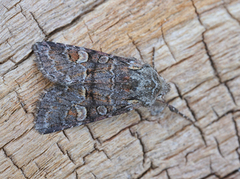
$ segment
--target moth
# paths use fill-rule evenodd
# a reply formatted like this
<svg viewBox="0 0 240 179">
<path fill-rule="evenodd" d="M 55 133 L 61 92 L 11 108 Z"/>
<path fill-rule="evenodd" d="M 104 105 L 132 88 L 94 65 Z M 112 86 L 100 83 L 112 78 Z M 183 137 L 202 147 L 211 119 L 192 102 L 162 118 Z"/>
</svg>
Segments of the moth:
<svg viewBox="0 0 240 179">
<path fill-rule="evenodd" d="M 40 133 L 45 134 L 54 132 L 100 120 L 125 113 L 141 106 L 148 107 L 153 115 L 159 114 L 165 107 L 187 119 L 189 118 L 181 113 L 174 107 L 165 102 L 164 97 L 170 90 L 170 86 L 151 66 L 140 61 L 134 58 L 129 58 L 121 57 L 81 47 L 46 41 L 33 44 L 33 50 L 37 58 L 36 61 L 39 69 L 45 77 L 55 84 L 55 86 L 47 90 L 40 100 L 35 121 L 35 127 Z"/>
</svg>

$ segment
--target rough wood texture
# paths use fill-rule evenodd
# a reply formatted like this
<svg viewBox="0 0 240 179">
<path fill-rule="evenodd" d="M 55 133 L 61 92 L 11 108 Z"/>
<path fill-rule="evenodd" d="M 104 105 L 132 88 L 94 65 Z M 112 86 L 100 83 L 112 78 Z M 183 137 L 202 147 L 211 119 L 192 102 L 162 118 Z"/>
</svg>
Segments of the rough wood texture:
<svg viewBox="0 0 240 179">
<path fill-rule="evenodd" d="M 107 0 L 60 1 L 2 0 L 0 4 L 0 131 L 0 178 L 145 178 L 240 178 L 239 170 L 240 166 L 240 60 L 240 0 L 218 0 L 128 0 Z M 43 90 L 52 85 L 38 70 L 34 62 L 35 57 L 31 48 L 34 43 L 44 39 L 81 46 L 122 56 L 133 56 L 153 65 L 164 78 L 171 83 L 172 89 L 167 98 L 171 103 L 194 120 L 188 121 L 166 110 L 159 116 L 155 117 L 150 116 L 148 111 L 144 108 L 91 124 L 47 135 L 41 135 L 34 130 L 34 113 L 36 102 Z"/>
</svg>

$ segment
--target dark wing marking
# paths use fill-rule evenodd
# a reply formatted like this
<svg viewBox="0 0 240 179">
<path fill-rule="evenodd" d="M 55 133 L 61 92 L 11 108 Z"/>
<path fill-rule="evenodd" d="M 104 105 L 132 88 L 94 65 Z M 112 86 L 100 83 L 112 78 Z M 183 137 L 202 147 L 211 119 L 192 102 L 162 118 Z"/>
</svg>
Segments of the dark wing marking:
<svg viewBox="0 0 240 179">
<path fill-rule="evenodd" d="M 40 70 L 45 76 L 47 78 L 51 81 L 66 86 L 70 86 L 78 84 L 84 83 L 89 71 L 93 71 L 97 68 L 101 68 L 103 66 L 107 64 L 109 65 L 113 64 L 117 66 L 126 66 L 130 68 L 141 68 L 143 64 L 134 58 L 125 58 L 112 55 L 98 51 L 93 50 L 81 47 L 73 46 L 60 43 L 48 42 L 44 41 L 36 43 L 33 47 L 34 52 L 37 57 L 36 61 Z"/>
<path fill-rule="evenodd" d="M 36 54 L 37 58 L 37 63 L 40 70 L 45 76 L 47 78 L 53 82 L 56 82 L 62 85 L 67 85 L 67 86 L 83 82 L 86 75 L 86 71 L 87 69 L 81 64 L 82 62 L 87 60 L 88 58 L 84 52 L 84 48 L 68 47 L 64 44 L 57 43 L 51 42 L 37 42 L 33 47 L 34 53 Z"/>
<path fill-rule="evenodd" d="M 77 126 L 82 124 L 82 122 L 77 120 L 77 113 L 76 109 L 74 105 L 84 100 L 83 96 L 77 94 L 76 91 L 71 90 L 71 92 L 67 87 L 57 86 L 56 86 L 46 92 L 46 93 L 41 100 L 39 106 L 38 105 L 38 110 L 35 122 L 35 127 L 39 132 L 44 134 L 49 133 L 56 131 L 62 130 L 66 128 L 68 128 L 72 126 Z"/>
<path fill-rule="evenodd" d="M 39 104 L 36 118 L 35 123 L 35 127 L 40 133 L 45 134 L 77 126 L 104 119 L 113 116 L 125 113 L 133 109 L 133 105 L 117 105 L 119 106 L 105 105 L 99 106 L 100 102 L 95 100 L 95 105 L 92 101 L 87 102 L 87 98 L 85 98 L 85 92 L 86 94 L 85 88 L 80 86 L 76 89 L 57 85 L 46 92 Z"/>
</svg>

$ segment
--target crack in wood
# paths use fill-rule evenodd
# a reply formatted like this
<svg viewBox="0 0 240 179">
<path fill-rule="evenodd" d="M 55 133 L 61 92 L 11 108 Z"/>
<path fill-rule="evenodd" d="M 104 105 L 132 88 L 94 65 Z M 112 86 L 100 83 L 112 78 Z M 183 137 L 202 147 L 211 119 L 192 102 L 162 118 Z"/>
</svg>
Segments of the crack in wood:
<svg viewBox="0 0 240 179">
<path fill-rule="evenodd" d="M 198 121 L 195 113 L 191 108 L 189 104 L 189 103 L 185 97 L 184 100 L 185 101 L 188 108 L 193 117 L 193 119 L 196 123 Z"/>
<path fill-rule="evenodd" d="M 89 37 L 92 44 L 94 44 L 94 43 L 90 34 L 90 31 L 87 25 L 83 19 L 83 22 L 86 27 L 88 31 L 87 33 Z"/>
<path fill-rule="evenodd" d="M 73 164 L 76 165 L 76 164 L 69 153 L 67 149 L 66 151 L 66 155 Z"/>
<path fill-rule="evenodd" d="M 133 134 L 131 130 L 129 130 L 132 136 L 136 138 L 139 142 L 140 146 L 141 145 L 143 156 L 142 166 L 144 166 L 144 165 L 146 161 L 146 154 L 145 145 L 141 138 L 140 139 L 139 135 L 137 131 L 136 132 L 135 131 L 136 135 Z"/>
<path fill-rule="evenodd" d="M 107 158 L 107 159 L 111 160 L 111 159 L 108 155 L 106 151 L 104 149 L 100 149 L 97 147 L 97 143 L 95 143 L 94 146 L 95 151 L 101 152 L 105 153 L 104 154 Z"/>
<path fill-rule="evenodd" d="M 220 147 L 219 143 L 216 137 L 214 137 L 214 139 L 217 145 L 217 149 L 222 158 L 225 158 L 222 153 Z"/>
<path fill-rule="evenodd" d="M 226 10 L 226 11 L 233 20 L 235 20 L 240 26 L 240 21 L 230 12 L 227 6 L 225 1 L 222 0 L 223 4 L 223 6 Z"/>
<path fill-rule="evenodd" d="M 22 101 L 18 92 L 16 91 L 15 91 L 17 98 L 21 107 L 27 115 L 27 113 L 28 113 L 24 106 L 26 105 L 22 102 Z M 19 86 L 20 88 L 20 85 L 16 82 Z"/>
<path fill-rule="evenodd" d="M 162 38 L 165 44 L 168 49 L 168 50 L 170 53 L 172 57 L 175 62 L 177 61 L 175 56 L 174 53 L 173 53 L 171 48 L 167 42 L 165 38 L 165 36 L 163 32 L 163 27 L 164 23 L 161 27 Z"/>
<path fill-rule="evenodd" d="M 67 154 L 65 152 L 59 144 L 59 142 L 56 143 L 56 144 L 59 149 L 63 155 Z"/>
<path fill-rule="evenodd" d="M 2 150 L 6 158 L 9 158 L 12 163 L 22 174 L 26 179 L 28 179 L 28 178 L 25 174 L 22 168 L 19 167 L 14 161 L 11 156 L 8 156 L 7 153 L 3 147 Z"/>
<path fill-rule="evenodd" d="M 47 36 L 47 34 L 43 28 L 43 26 L 42 28 L 38 21 L 35 17 L 33 13 L 31 11 L 30 13 L 33 19 L 37 24 L 37 25 L 44 35 Z"/>
<path fill-rule="evenodd" d="M 185 159 L 185 163 L 187 166 L 188 160 L 188 155 L 192 154 L 193 153 L 198 150 L 200 149 L 198 148 L 197 148 L 193 150 L 187 153 L 186 152 Z"/>
<path fill-rule="evenodd" d="M 205 41 L 205 37 L 204 35 L 207 30 L 203 24 L 199 14 L 193 0 L 191 0 L 193 6 L 195 10 L 195 12 L 197 16 L 199 22 L 205 30 L 204 31 L 202 34 L 202 42 L 205 48 L 206 53 L 209 59 L 210 63 L 215 75 L 219 81 L 219 83 L 222 83 L 221 79 L 218 73 L 217 68 L 215 64 L 213 59 L 212 58 L 210 54 L 210 51 L 208 47 L 206 42 Z"/>
<path fill-rule="evenodd" d="M 99 6 L 106 2 L 106 0 L 102 0 L 100 1 L 98 2 L 100 3 L 95 4 L 92 8 L 84 12 L 83 13 L 78 15 L 78 16 L 71 20 L 71 22 L 55 29 L 47 35 L 46 39 L 47 39 L 52 36 L 58 32 L 62 31 L 62 30 L 67 28 L 71 26 L 77 22 L 77 21 L 81 21 L 83 17 L 84 16 L 89 13 L 93 11 Z"/>
<path fill-rule="evenodd" d="M 19 4 L 21 14 L 25 17 L 26 20 L 28 20 L 24 12 L 23 11 L 22 6 Z"/>
<path fill-rule="evenodd" d="M 133 39 L 128 33 L 127 36 L 128 36 L 132 43 L 135 47 L 139 54 L 141 62 L 142 61 L 144 61 L 144 59 L 139 48 L 136 43 Z"/>
<path fill-rule="evenodd" d="M 233 175 L 237 173 L 239 173 L 240 169 L 239 167 L 238 169 L 234 170 L 226 175 L 222 177 L 219 178 L 223 179 L 228 178 L 230 179 L 231 177 L 231 175 Z"/>
<path fill-rule="evenodd" d="M 136 122 L 138 123 L 134 123 L 118 131 L 118 132 L 107 139 L 106 139 L 103 141 L 101 142 L 104 143 L 108 141 L 110 141 L 114 138 L 118 136 L 118 135 L 126 130 L 130 130 L 128 129 L 130 128 L 140 123 L 141 122 Z"/>
<path fill-rule="evenodd" d="M 206 147 L 207 145 L 207 143 L 203 132 L 201 128 L 202 127 L 198 127 L 200 126 L 196 125 L 194 121 L 188 120 L 199 132 L 204 143 Z"/>
<path fill-rule="evenodd" d="M 70 141 L 69 137 L 68 136 L 65 131 L 64 129 L 62 132 L 64 136 L 65 136 L 68 141 Z"/>
<path fill-rule="evenodd" d="M 229 93 L 232 100 L 235 105 L 237 106 L 237 104 L 233 94 L 231 90 L 227 84 L 228 83 L 223 83 L 224 85 L 227 89 L 228 93 Z"/>
<path fill-rule="evenodd" d="M 235 129 L 236 134 L 238 141 L 237 139 L 238 143 L 238 149 L 237 147 L 236 152 L 238 156 L 238 160 L 240 161 L 240 136 L 238 128 L 237 123 L 234 117 L 232 117 L 232 121 Z"/>
<path fill-rule="evenodd" d="M 152 165 L 151 167 L 152 163 L 152 160 L 151 163 L 149 167 L 150 168 L 148 168 L 144 171 L 143 172 L 143 173 L 139 175 L 136 179 L 140 179 L 144 177 L 146 174 L 152 170 Z"/>
<path fill-rule="evenodd" d="M 226 112 L 220 116 L 216 119 L 212 121 L 210 121 L 212 122 L 207 125 L 204 127 L 208 127 L 213 124 L 217 122 L 227 115 L 230 114 L 232 114 L 238 111 L 240 111 L 240 110 L 230 110 Z"/>
</svg>

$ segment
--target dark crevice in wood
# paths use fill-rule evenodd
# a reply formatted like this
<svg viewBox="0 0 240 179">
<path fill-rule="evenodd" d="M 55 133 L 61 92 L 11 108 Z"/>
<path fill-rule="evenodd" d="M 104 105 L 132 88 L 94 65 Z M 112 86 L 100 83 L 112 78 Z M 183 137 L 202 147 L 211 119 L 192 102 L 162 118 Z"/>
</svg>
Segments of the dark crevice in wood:
<svg viewBox="0 0 240 179">
<path fill-rule="evenodd" d="M 41 26 L 37 20 L 32 12 L 30 12 L 31 15 L 33 19 L 37 24 L 37 25 L 44 35 L 47 36 L 47 34 L 43 28 Z"/>
<path fill-rule="evenodd" d="M 23 10 L 20 4 L 19 3 L 20 10 L 22 11 L 20 11 L 23 16 L 24 16 L 26 20 L 28 20 L 24 12 L 23 11 Z"/>
<path fill-rule="evenodd" d="M 130 132 L 132 135 L 133 136 L 137 138 L 141 146 L 143 155 L 143 162 L 142 160 L 143 165 L 143 167 L 146 162 L 146 154 L 145 145 L 141 138 L 140 136 L 139 138 L 139 135 L 136 131 L 136 135 L 132 134 L 131 129 Z"/>
<path fill-rule="evenodd" d="M 3 147 L 2 150 L 3 152 L 7 159 L 8 157 L 12 163 L 17 169 L 21 171 L 22 175 L 27 179 L 29 178 L 25 175 L 25 174 L 22 168 L 19 167 L 12 158 L 11 156 L 7 156 L 7 153 Z"/>
<path fill-rule="evenodd" d="M 95 138 L 89 126 L 87 125 L 84 126 L 88 129 L 88 131 L 90 134 L 93 140 L 97 140 L 99 139 Z M 99 143 L 101 142 L 99 141 L 98 141 Z"/>
<path fill-rule="evenodd" d="M 217 117 L 217 118 L 221 117 L 219 115 L 214 108 L 213 106 L 212 109 L 212 110 Z"/>
<path fill-rule="evenodd" d="M 188 101 L 186 101 L 188 100 L 184 98 L 185 101 L 187 106 L 193 117 L 193 118 L 192 122 L 196 121 L 194 122 L 198 121 L 195 113 L 191 108 Z"/>
<path fill-rule="evenodd" d="M 193 153 L 198 150 L 200 149 L 198 148 L 196 149 L 195 149 L 187 153 L 186 152 L 185 159 L 185 163 L 187 166 L 188 160 L 188 155 L 192 154 Z"/>
<path fill-rule="evenodd" d="M 166 174 L 168 178 L 168 179 L 172 179 L 171 178 L 167 169 L 166 170 Z"/>
<path fill-rule="evenodd" d="M 92 44 L 94 44 L 94 43 L 90 34 L 90 31 L 86 23 L 85 22 L 84 20 L 83 22 L 86 27 L 88 31 L 87 33 L 89 37 Z"/>
<path fill-rule="evenodd" d="M 165 36 L 163 32 L 163 24 L 161 27 L 162 36 L 163 40 L 169 51 L 171 55 L 175 62 L 176 62 L 176 59 L 174 54 L 172 50 L 167 42 L 165 38 Z"/>
<path fill-rule="evenodd" d="M 57 28 L 48 34 L 47 35 L 45 39 L 46 40 L 53 35 L 61 31 L 66 28 L 70 27 L 71 26 L 78 21 L 81 21 L 85 15 L 95 10 L 97 7 L 106 2 L 106 0 L 103 0 L 101 1 L 97 4 L 96 4 L 90 9 L 86 11 L 81 14 L 80 14 L 76 17 L 69 23 Z"/>
<path fill-rule="evenodd" d="M 210 56 L 210 51 L 208 47 L 206 41 L 205 43 L 205 38 L 204 34 L 207 30 L 203 24 L 201 20 L 200 16 L 197 10 L 197 7 L 195 5 L 193 0 L 191 0 L 193 6 L 195 10 L 195 12 L 197 16 L 199 23 L 203 26 L 205 30 L 202 34 L 202 42 L 204 45 L 206 52 L 206 53 L 208 57 L 213 70 L 216 77 L 218 78 L 220 84 L 222 82 L 217 70 L 216 66 L 213 59 L 212 58 L 211 54 Z"/>
<path fill-rule="evenodd" d="M 106 151 L 103 149 L 101 149 L 101 150 L 97 148 L 97 144 L 95 142 L 94 147 L 95 151 L 102 152 L 103 152 L 106 157 L 110 160 L 112 159 L 108 156 L 108 155 Z"/>
<path fill-rule="evenodd" d="M 212 121 L 211 120 L 211 124 L 210 122 L 209 124 L 205 126 L 205 128 L 213 124 L 214 123 L 219 122 L 217 121 L 222 120 L 220 119 L 226 116 L 226 115 L 235 113 L 236 112 L 240 111 L 240 110 L 230 110 L 228 111 L 222 115 L 220 116 L 216 119 Z"/>
<path fill-rule="evenodd" d="M 15 92 L 17 96 L 17 98 L 21 107 L 27 115 L 28 111 L 25 109 L 24 105 L 25 107 L 25 105 L 22 101 L 18 92 L 16 90 Z M 16 83 L 19 85 L 17 82 Z"/>
<path fill-rule="evenodd" d="M 17 68 L 19 64 L 20 65 L 21 64 L 33 54 L 33 51 L 32 51 L 24 57 L 19 61 L 16 63 L 15 61 L 14 64 L 15 62 L 14 66 L 13 66 L 7 70 L 7 71 L 2 74 L 3 79 L 4 78 L 4 74 L 5 75 L 11 71 Z"/>
<path fill-rule="evenodd" d="M 63 135 L 65 136 L 68 141 L 70 141 L 69 137 L 68 136 L 65 131 L 66 130 L 62 130 Z"/>
<path fill-rule="evenodd" d="M 76 165 L 76 164 L 67 150 L 66 151 L 67 156 L 71 162 L 75 165 Z"/>
<path fill-rule="evenodd" d="M 237 122 L 236 122 L 234 117 L 232 117 L 232 121 L 234 125 L 235 130 L 237 138 L 238 138 L 238 143 L 240 148 L 240 134 L 238 129 L 238 125 Z"/>
<path fill-rule="evenodd" d="M 175 60 L 176 62 L 170 66 L 169 66 L 162 70 L 158 72 L 160 74 L 167 70 L 168 69 L 172 67 L 177 66 L 187 60 L 193 57 L 195 55 L 191 55 L 189 56 L 188 56 L 178 61 Z M 197 43 L 199 43 L 198 41 Z"/>
<path fill-rule="evenodd" d="M 178 95 L 180 98 L 181 99 L 183 99 L 181 92 L 181 91 L 176 83 L 173 83 L 177 91 Z"/>
<path fill-rule="evenodd" d="M 230 12 L 225 2 L 222 0 L 223 2 L 223 6 L 226 10 L 230 17 L 234 20 L 240 25 L 240 21 Z"/>
<path fill-rule="evenodd" d="M 65 152 L 59 144 L 58 141 L 56 144 L 59 149 L 63 155 L 67 154 Z"/>
<path fill-rule="evenodd" d="M 141 121 L 139 121 L 139 122 L 131 124 L 132 125 L 127 126 L 119 131 L 115 134 L 107 139 L 101 142 L 104 143 L 108 141 L 110 141 L 121 133 L 126 130 L 128 130 L 132 127 L 139 124 Z"/>
<path fill-rule="evenodd" d="M 226 175 L 222 177 L 221 178 L 221 179 L 230 178 L 231 178 L 231 175 L 233 175 L 237 173 L 239 173 L 240 169 L 239 167 L 238 169 L 234 170 L 230 173 L 229 173 Z"/>
<path fill-rule="evenodd" d="M 217 145 L 217 149 L 222 158 L 225 158 L 222 153 L 220 147 L 219 143 L 216 137 L 214 137 L 214 139 Z"/>
<path fill-rule="evenodd" d="M 142 174 L 137 177 L 137 179 L 141 179 L 143 177 L 149 172 L 152 170 L 152 161 L 149 167 L 149 168 L 146 169 Z"/>
<path fill-rule="evenodd" d="M 234 104 L 237 106 L 237 104 L 233 94 L 231 91 L 231 90 L 227 84 L 228 83 L 223 83 L 227 89 Z"/>
<path fill-rule="evenodd" d="M 144 59 L 139 48 L 138 47 L 136 43 L 133 39 L 129 34 L 127 34 L 132 43 L 135 47 L 139 54 L 141 61 L 144 61 Z"/>
</svg>

